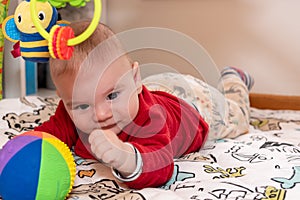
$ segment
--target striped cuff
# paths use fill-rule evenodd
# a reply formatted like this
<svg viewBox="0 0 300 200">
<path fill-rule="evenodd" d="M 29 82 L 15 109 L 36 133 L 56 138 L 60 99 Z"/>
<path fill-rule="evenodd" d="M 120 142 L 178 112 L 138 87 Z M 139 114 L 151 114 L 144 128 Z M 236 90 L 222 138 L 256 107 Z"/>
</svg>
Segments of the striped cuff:
<svg viewBox="0 0 300 200">
<path fill-rule="evenodd" d="M 136 168 L 133 173 L 127 176 L 124 176 L 120 174 L 120 172 L 112 167 L 111 168 L 112 173 L 116 179 L 117 178 L 119 181 L 126 182 L 130 182 L 135 180 L 141 175 L 142 171 L 143 164 L 141 155 L 139 151 L 131 144 L 129 143 L 125 143 L 128 144 L 134 150 L 136 157 Z"/>
</svg>

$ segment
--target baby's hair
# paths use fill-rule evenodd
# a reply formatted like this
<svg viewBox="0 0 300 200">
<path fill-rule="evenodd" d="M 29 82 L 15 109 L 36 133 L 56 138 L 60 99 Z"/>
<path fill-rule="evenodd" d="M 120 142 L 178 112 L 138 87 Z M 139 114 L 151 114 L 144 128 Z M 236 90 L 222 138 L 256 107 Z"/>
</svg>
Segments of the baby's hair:
<svg viewBox="0 0 300 200">
<path fill-rule="evenodd" d="M 80 68 L 84 60 L 87 64 L 92 59 L 85 60 L 90 53 L 97 51 L 97 57 L 104 60 L 103 63 L 107 62 L 108 59 L 112 58 L 112 52 L 123 52 L 123 50 L 120 43 L 116 37 L 113 31 L 107 26 L 101 23 L 100 22 L 96 29 L 93 33 L 88 39 L 83 42 L 79 44 L 74 46 L 74 50 L 71 59 L 67 60 L 53 59 L 52 57 L 50 60 L 50 68 L 51 76 L 55 84 L 55 79 L 62 75 L 76 75 L 79 70 L 84 70 Z M 85 31 L 90 24 L 90 21 L 78 21 L 70 24 L 70 26 L 73 30 L 76 37 Z M 84 67 L 88 70 L 89 65 Z"/>
</svg>

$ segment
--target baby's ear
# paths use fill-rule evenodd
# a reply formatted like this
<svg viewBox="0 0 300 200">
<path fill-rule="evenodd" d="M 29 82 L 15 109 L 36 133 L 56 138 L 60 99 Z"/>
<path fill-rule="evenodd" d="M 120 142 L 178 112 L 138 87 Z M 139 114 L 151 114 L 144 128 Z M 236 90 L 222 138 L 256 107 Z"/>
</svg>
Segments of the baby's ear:
<svg viewBox="0 0 300 200">
<path fill-rule="evenodd" d="M 139 63 L 135 61 L 136 62 L 133 62 L 132 66 L 132 70 L 134 79 L 137 89 L 137 90 L 139 94 L 142 90 L 142 85 L 141 76 L 140 72 Z"/>
</svg>

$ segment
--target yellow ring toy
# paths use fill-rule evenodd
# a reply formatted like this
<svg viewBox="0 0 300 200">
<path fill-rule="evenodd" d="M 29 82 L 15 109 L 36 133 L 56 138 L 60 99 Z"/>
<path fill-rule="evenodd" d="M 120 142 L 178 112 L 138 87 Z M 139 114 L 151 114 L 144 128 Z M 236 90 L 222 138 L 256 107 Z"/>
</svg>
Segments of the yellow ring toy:
<svg viewBox="0 0 300 200">
<path fill-rule="evenodd" d="M 39 22 L 37 17 L 36 10 L 36 1 L 38 0 L 31 0 L 30 3 L 30 12 L 32 20 L 37 30 L 40 34 L 41 36 L 47 40 L 48 40 L 50 53 L 51 56 L 54 56 L 54 58 L 63 59 L 69 59 L 72 55 L 73 50 L 72 46 L 76 45 L 84 41 L 89 37 L 90 37 L 96 28 L 100 20 L 102 9 L 102 5 L 101 0 L 94 0 L 94 13 L 93 18 L 90 24 L 86 30 L 82 33 L 79 36 L 75 37 L 74 36 L 73 30 L 70 30 L 70 27 L 62 27 L 60 28 L 64 29 L 59 31 L 60 35 L 58 38 L 55 34 L 55 33 L 59 32 L 57 31 L 50 30 L 50 34 L 45 30 Z M 54 29 L 55 29 L 59 28 L 55 26 Z M 57 48 L 57 47 L 61 47 L 62 48 Z"/>
</svg>

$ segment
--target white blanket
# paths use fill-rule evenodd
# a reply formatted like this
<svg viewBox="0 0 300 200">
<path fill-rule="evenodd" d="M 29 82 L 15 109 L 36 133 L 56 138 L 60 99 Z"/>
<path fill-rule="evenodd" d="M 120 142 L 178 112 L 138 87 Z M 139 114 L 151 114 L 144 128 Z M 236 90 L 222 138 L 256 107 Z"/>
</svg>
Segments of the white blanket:
<svg viewBox="0 0 300 200">
<path fill-rule="evenodd" d="M 74 200 L 118 199 L 139 200 L 146 200 L 150 199 L 161 200 L 183 199 L 188 200 L 239 200 L 243 199 L 252 200 L 295 200 L 300 198 L 300 111 L 282 111 L 262 110 L 251 108 L 251 129 L 249 133 L 234 139 L 226 139 L 214 141 L 208 141 L 200 151 L 185 156 L 175 161 L 175 168 L 173 176 L 169 182 L 160 188 L 148 188 L 140 190 L 130 190 L 123 184 L 114 179 L 109 168 L 93 160 L 86 160 L 76 156 L 77 172 L 74 187 L 67 199 Z M 0 101 L 0 147 L 15 135 L 33 128 L 49 118 L 54 112 L 59 98 L 44 98 L 31 96 L 18 99 L 7 99 Z"/>
</svg>

